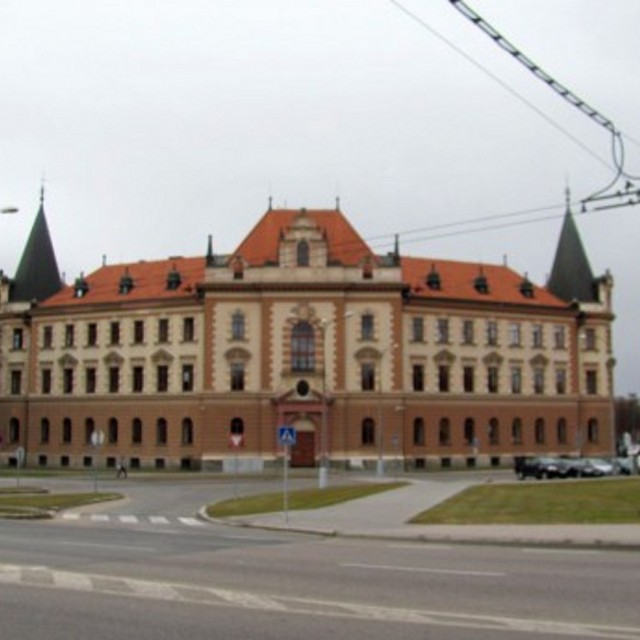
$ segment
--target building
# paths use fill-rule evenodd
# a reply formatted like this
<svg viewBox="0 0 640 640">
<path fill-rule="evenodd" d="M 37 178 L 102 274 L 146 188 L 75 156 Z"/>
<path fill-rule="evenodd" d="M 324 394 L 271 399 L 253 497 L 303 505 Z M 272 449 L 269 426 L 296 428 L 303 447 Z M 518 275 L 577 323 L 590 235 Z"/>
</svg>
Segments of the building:
<svg viewBox="0 0 640 640">
<path fill-rule="evenodd" d="M 506 266 L 400 255 L 398 243 L 391 254 L 377 256 L 339 210 L 269 209 L 232 254 L 214 254 L 210 237 L 205 255 L 104 266 L 61 287 L 51 246 L 42 203 L 15 279 L 0 276 L 0 464 L 16 464 L 16 449 L 23 447 L 28 466 L 81 468 L 103 463 L 112 468 L 123 457 L 131 467 L 259 471 L 283 463 L 276 430 L 284 424 L 297 428 L 291 465 L 312 467 L 324 462 L 343 469 L 380 468 L 396 463 L 411 469 L 510 465 L 514 457 L 532 454 L 609 454 L 614 450 L 611 275 L 594 278 L 569 206 L 548 285 L 542 288 Z"/>
</svg>

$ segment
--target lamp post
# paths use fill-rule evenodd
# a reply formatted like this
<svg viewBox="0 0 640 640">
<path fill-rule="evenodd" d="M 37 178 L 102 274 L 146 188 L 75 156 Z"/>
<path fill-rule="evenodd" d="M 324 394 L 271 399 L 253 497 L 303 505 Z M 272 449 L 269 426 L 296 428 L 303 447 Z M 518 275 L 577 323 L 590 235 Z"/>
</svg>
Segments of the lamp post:
<svg viewBox="0 0 640 640">
<path fill-rule="evenodd" d="M 396 349 L 397 345 L 395 343 L 384 348 L 381 353 L 379 361 L 380 365 L 378 388 L 378 457 L 376 467 L 376 474 L 379 478 L 385 476 L 384 467 L 383 452 L 384 428 L 382 414 L 382 400 L 383 396 L 382 379 L 382 362 L 385 354 L 389 351 L 393 352 Z"/>
<path fill-rule="evenodd" d="M 320 325 L 322 336 L 323 361 L 322 372 L 322 402 L 321 425 L 320 460 L 318 483 L 319 489 L 327 488 L 328 484 L 329 461 L 328 440 L 328 421 L 327 382 L 327 349 L 326 342 L 327 330 L 329 326 L 336 322 L 337 318 L 329 320 L 321 318 Z M 352 316 L 353 312 L 347 312 L 341 317 L 346 319 Z"/>
</svg>

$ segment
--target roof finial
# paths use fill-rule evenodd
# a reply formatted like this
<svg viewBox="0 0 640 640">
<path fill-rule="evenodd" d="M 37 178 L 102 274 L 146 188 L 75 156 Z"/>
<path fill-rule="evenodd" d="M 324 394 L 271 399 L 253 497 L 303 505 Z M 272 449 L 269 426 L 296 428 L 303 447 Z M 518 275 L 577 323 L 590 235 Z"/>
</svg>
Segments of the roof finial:
<svg viewBox="0 0 640 640">
<path fill-rule="evenodd" d="M 340 211 L 340 197 L 338 196 L 336 196 L 336 211 Z"/>
<path fill-rule="evenodd" d="M 567 183 L 565 187 L 565 198 L 566 208 L 568 212 L 570 209 L 571 197 L 571 193 L 569 185 L 567 179 Z"/>
<path fill-rule="evenodd" d="M 270 195 L 268 199 L 268 211 L 271 211 L 272 209 L 273 199 L 274 198 Z"/>
</svg>

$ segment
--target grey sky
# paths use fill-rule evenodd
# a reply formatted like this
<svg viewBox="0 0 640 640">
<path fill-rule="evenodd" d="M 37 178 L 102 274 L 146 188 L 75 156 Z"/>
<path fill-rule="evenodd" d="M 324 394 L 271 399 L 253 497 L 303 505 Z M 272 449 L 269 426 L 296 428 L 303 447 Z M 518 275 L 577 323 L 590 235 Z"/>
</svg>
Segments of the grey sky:
<svg viewBox="0 0 640 640">
<path fill-rule="evenodd" d="M 2 0 L 0 7 L 0 206 L 20 206 L 19 215 L 0 217 L 0 268 L 13 275 L 38 206 L 41 177 L 45 175 L 47 216 L 60 266 L 68 281 L 101 265 L 103 253 L 110 263 L 204 253 L 208 234 L 213 234 L 215 252 L 231 252 L 266 209 L 270 194 L 275 206 L 333 207 L 336 195 L 356 229 L 380 252 L 390 250 L 393 233 L 401 233 L 401 251 L 406 254 L 500 263 L 506 254 L 509 264 L 542 285 L 549 273 L 561 224 L 561 217 L 530 225 L 436 239 L 433 232 L 409 233 L 444 223 L 555 205 L 547 214 L 562 214 L 567 183 L 576 201 L 605 186 L 613 176 L 608 132 L 562 101 L 479 32 L 444 0 L 402 0 L 402 4 L 589 148 L 587 152 L 388 0 L 29 0 Z M 626 169 L 640 175 L 639 85 L 637 81 L 639 4 L 636 0 L 469 0 L 469 4 L 539 65 L 612 120 L 626 136 Z M 595 274 L 610 269 L 616 279 L 617 394 L 637 391 L 640 371 L 635 324 L 640 208 L 626 208 L 576 217 Z"/>
</svg>

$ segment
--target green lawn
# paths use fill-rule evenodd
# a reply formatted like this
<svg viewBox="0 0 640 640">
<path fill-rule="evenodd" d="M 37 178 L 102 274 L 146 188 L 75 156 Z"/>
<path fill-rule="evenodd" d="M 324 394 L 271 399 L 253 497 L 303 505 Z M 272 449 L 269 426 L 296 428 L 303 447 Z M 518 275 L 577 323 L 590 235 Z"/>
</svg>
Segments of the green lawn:
<svg viewBox="0 0 640 640">
<path fill-rule="evenodd" d="M 5 491 L 0 496 L 0 517 L 15 517 L 21 515 L 36 515 L 39 511 L 43 513 L 123 498 L 121 494 L 111 493 L 78 493 L 50 494 L 45 492 L 26 494 L 23 489 L 11 492 Z"/>
<path fill-rule="evenodd" d="M 331 487 L 323 489 L 309 489 L 290 492 L 288 496 L 288 510 L 314 509 L 325 507 L 351 500 L 361 498 L 401 487 L 407 484 L 403 482 L 388 483 L 361 484 L 345 486 Z M 274 492 L 235 499 L 231 499 L 211 505 L 207 509 L 207 515 L 218 518 L 282 511 L 284 507 L 284 497 L 283 492 Z"/>
<path fill-rule="evenodd" d="M 410 522 L 416 524 L 588 524 L 625 523 L 640 524 L 640 478 L 589 480 L 508 484 L 490 484 L 472 487 L 437 506 L 414 517 Z"/>
</svg>

